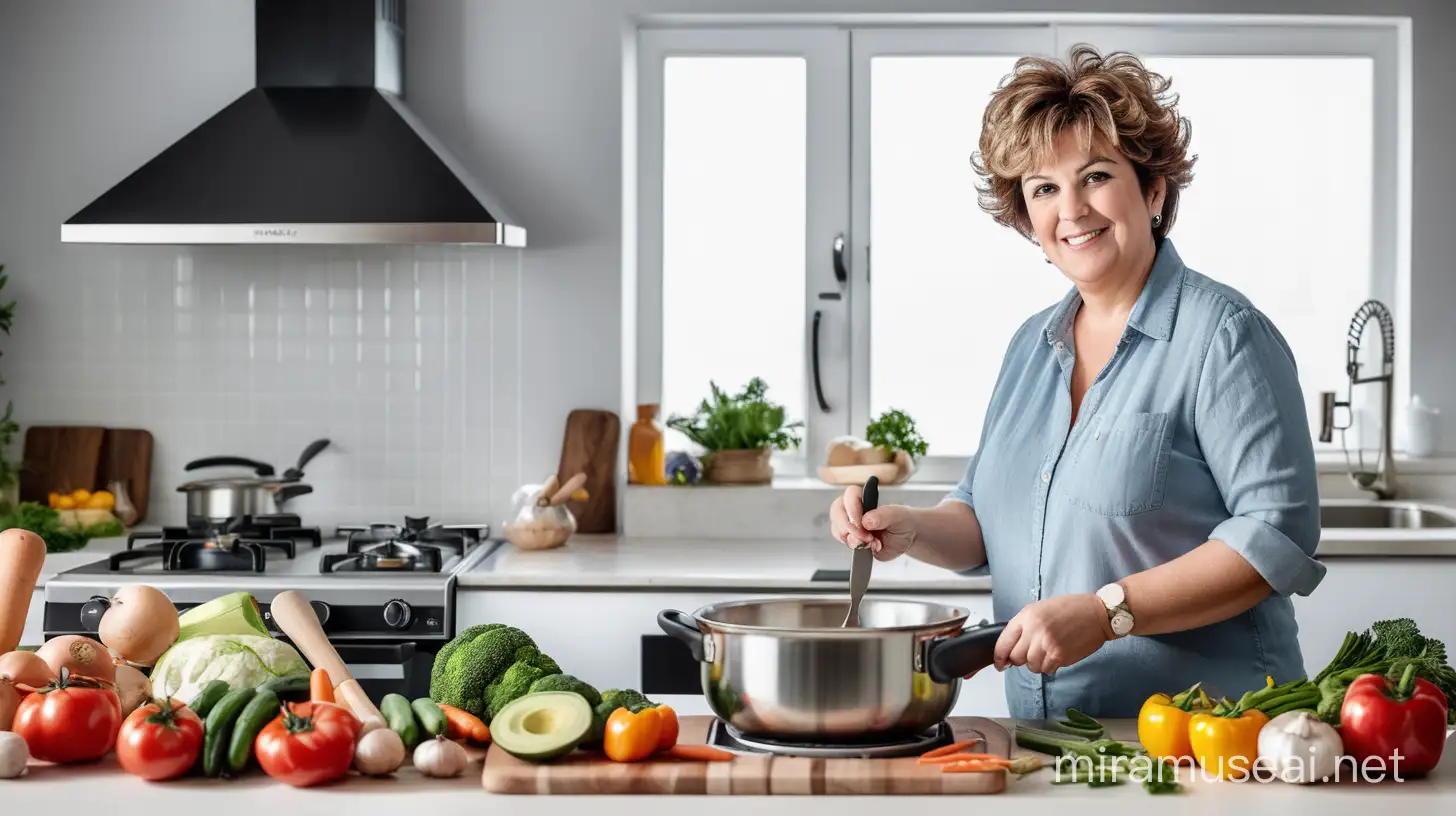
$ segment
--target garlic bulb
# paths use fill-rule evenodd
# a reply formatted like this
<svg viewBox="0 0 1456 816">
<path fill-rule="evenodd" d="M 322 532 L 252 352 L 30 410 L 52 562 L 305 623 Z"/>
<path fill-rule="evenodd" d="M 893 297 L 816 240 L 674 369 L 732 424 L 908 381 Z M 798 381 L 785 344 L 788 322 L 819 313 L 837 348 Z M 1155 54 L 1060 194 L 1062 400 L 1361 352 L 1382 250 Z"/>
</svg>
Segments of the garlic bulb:
<svg viewBox="0 0 1456 816">
<path fill-rule="evenodd" d="M 1276 778 L 1286 782 L 1304 784 L 1320 781 L 1334 776 L 1343 753 L 1342 739 L 1332 726 L 1321 721 L 1311 711 L 1299 710 L 1279 715 L 1263 726 L 1258 735 L 1258 748 L 1259 762 L 1267 767 Z"/>
<path fill-rule="evenodd" d="M 23 775 L 26 771 L 29 758 L 28 746 L 25 740 L 17 734 L 7 731 L 0 731 L 0 779 L 12 779 Z"/>
<path fill-rule="evenodd" d="M 365 775 L 380 776 L 391 774 L 403 764 L 406 750 L 402 738 L 390 728 L 377 728 L 362 736 L 356 745 L 354 761 L 355 768 Z"/>
<path fill-rule="evenodd" d="M 465 749 L 457 743 L 441 737 L 437 737 L 423 742 L 415 748 L 413 755 L 413 763 L 420 772 L 427 776 L 445 778 L 458 776 L 467 766 L 469 759 Z"/>
</svg>

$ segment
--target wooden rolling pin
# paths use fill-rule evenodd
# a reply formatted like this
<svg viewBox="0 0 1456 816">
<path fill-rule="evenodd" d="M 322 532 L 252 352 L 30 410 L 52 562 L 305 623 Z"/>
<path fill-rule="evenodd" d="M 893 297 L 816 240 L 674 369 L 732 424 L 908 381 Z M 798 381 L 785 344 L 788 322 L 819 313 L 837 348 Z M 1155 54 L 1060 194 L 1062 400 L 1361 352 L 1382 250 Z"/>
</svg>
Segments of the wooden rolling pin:
<svg viewBox="0 0 1456 816">
<path fill-rule="evenodd" d="M 269 607 L 274 621 L 315 668 L 324 668 L 334 686 L 336 699 L 368 725 L 370 720 L 379 725 L 387 724 L 382 714 L 353 677 L 325 634 L 313 609 L 306 598 L 294 590 L 277 594 Z"/>
</svg>

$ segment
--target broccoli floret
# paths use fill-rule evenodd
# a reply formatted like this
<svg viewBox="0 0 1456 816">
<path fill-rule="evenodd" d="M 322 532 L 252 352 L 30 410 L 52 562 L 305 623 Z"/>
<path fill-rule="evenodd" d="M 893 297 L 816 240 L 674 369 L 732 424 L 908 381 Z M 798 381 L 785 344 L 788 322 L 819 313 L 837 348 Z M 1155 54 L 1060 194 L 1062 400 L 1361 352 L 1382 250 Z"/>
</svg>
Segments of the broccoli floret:
<svg viewBox="0 0 1456 816">
<path fill-rule="evenodd" d="M 504 627 L 504 624 L 486 624 L 469 627 L 446 644 L 436 655 L 432 666 L 431 679 L 431 691 L 433 696 L 445 672 L 449 659 L 460 646 L 473 641 L 480 635 L 485 632 Z"/>
<path fill-rule="evenodd" d="M 540 672 L 525 681 L 526 686 L 545 674 L 559 672 L 554 661 L 539 652 L 531 638 L 515 627 L 488 624 L 484 629 L 469 628 L 447 646 L 458 643 L 443 660 L 444 665 L 437 681 L 432 682 L 431 696 L 433 700 L 455 706 L 481 717 L 488 717 L 487 688 L 501 680 L 514 664 L 521 662 Z"/>
<path fill-rule="evenodd" d="M 498 680 L 487 687 L 485 694 L 486 711 L 489 718 L 493 719 L 498 712 L 511 702 L 527 693 L 532 684 L 545 676 L 543 670 L 524 661 L 514 663 Z"/>
<path fill-rule="evenodd" d="M 601 694 L 589 684 L 571 675 L 561 674 L 552 674 L 539 679 L 530 686 L 529 693 L 552 691 L 574 692 L 580 695 L 594 708 L 602 702 Z"/>
<path fill-rule="evenodd" d="M 601 702 L 593 707 L 593 732 L 584 744 L 588 747 L 592 747 L 600 743 L 604 735 L 607 721 L 616 709 L 625 708 L 634 713 L 658 705 L 637 691 L 633 690 L 612 689 L 601 692 Z"/>
<path fill-rule="evenodd" d="M 1377 643 L 1384 648 L 1386 657 L 1393 659 L 1403 657 L 1416 657 L 1420 655 L 1428 639 L 1421 635 L 1417 625 L 1411 618 L 1376 621 L 1371 627 L 1377 639 Z"/>
</svg>

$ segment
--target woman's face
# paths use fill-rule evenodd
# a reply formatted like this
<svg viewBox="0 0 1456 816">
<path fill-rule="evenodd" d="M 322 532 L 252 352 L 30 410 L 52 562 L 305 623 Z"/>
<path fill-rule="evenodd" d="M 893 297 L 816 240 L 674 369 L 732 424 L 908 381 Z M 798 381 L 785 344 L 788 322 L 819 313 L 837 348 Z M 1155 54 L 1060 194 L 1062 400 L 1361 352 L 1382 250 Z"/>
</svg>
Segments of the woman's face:
<svg viewBox="0 0 1456 816">
<path fill-rule="evenodd" d="M 1058 137 L 1053 154 L 1044 165 L 1022 178 L 1021 185 L 1034 233 L 1048 259 L 1077 284 L 1094 284 L 1150 266 L 1154 253 L 1151 218 L 1162 209 L 1164 181 L 1156 178 L 1146 197 L 1141 190 L 1133 167 L 1121 152 L 1098 137 L 1085 152 L 1071 129 L 1065 129 Z"/>
</svg>

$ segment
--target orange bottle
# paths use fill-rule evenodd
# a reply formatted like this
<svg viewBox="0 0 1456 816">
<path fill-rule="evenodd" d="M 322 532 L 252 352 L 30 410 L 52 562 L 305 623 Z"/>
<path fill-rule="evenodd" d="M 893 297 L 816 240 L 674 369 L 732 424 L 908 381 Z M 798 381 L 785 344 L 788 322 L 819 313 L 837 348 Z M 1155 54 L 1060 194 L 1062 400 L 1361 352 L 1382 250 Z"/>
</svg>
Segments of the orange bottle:
<svg viewBox="0 0 1456 816">
<path fill-rule="evenodd" d="M 659 408 L 657 404 L 638 405 L 638 417 L 630 429 L 629 438 L 629 483 L 648 485 L 666 485 L 664 435 L 656 420 Z"/>
</svg>

